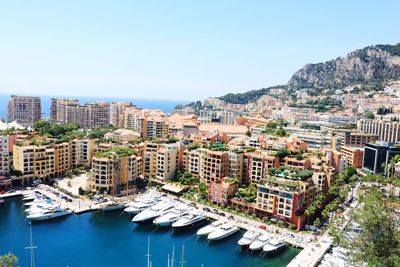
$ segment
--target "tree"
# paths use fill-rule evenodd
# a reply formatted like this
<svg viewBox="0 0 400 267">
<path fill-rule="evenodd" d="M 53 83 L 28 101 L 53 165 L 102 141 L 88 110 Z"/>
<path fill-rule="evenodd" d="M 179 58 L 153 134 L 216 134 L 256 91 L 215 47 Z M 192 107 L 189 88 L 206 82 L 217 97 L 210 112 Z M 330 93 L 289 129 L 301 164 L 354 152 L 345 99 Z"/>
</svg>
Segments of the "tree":
<svg viewBox="0 0 400 267">
<path fill-rule="evenodd" d="M 343 234 L 339 240 L 341 244 L 349 249 L 353 260 L 356 266 L 364 262 L 369 266 L 400 266 L 400 228 L 398 224 L 398 219 L 394 205 L 398 204 L 392 199 L 385 196 L 379 188 L 373 187 L 369 192 L 360 197 L 361 204 L 352 216 L 353 220 L 359 225 L 362 230 L 358 235 L 349 235 Z"/>
<path fill-rule="evenodd" d="M 368 112 L 365 112 L 364 117 L 368 119 L 374 119 L 375 118 L 374 114 L 370 111 L 366 111 Z"/>
<path fill-rule="evenodd" d="M 12 253 L 8 253 L 8 254 L 1 256 L 0 257 L 0 267 L 15 267 L 19 266 L 18 263 L 18 258 L 14 255 Z"/>
<path fill-rule="evenodd" d="M 284 158 L 290 155 L 290 152 L 288 150 L 284 149 L 281 149 L 276 152 L 276 156 L 280 158 Z"/>
</svg>

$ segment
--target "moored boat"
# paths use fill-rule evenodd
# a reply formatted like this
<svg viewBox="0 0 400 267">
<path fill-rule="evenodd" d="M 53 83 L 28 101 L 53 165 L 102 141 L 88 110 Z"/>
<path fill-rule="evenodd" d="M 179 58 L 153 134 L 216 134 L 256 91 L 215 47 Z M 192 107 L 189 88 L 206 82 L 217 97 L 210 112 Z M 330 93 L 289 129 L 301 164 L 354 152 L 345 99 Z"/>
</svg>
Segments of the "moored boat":
<svg viewBox="0 0 400 267">
<path fill-rule="evenodd" d="M 132 221 L 135 222 L 144 222 L 150 220 L 152 220 L 157 217 L 163 214 L 174 207 L 175 205 L 176 204 L 170 201 L 161 201 L 153 206 L 144 210 L 138 214 L 133 217 Z"/>
<path fill-rule="evenodd" d="M 260 234 L 259 232 L 253 231 L 248 230 L 250 231 L 246 231 L 242 238 L 238 241 L 238 245 L 243 246 L 247 246 L 254 242 Z"/>
<path fill-rule="evenodd" d="M 207 219 L 203 214 L 196 211 L 194 211 L 184 216 L 174 223 L 173 222 L 172 227 L 176 229 L 180 229 L 188 227 L 191 227 L 202 223 L 206 221 Z"/>
<path fill-rule="evenodd" d="M 271 239 L 265 246 L 264 244 L 263 250 L 264 252 L 269 253 L 275 252 L 280 250 L 286 247 L 287 245 L 283 240 L 277 239 Z"/>
<path fill-rule="evenodd" d="M 263 234 L 258 237 L 257 238 L 255 241 L 250 244 L 249 249 L 254 250 L 259 250 L 263 248 L 268 242 L 270 239 L 269 235 Z"/>
<path fill-rule="evenodd" d="M 225 223 L 225 221 L 219 220 L 217 221 L 215 221 L 210 224 L 203 227 L 198 230 L 196 234 L 199 236 L 203 236 L 207 235 L 216 230 L 223 224 Z"/>
<path fill-rule="evenodd" d="M 230 223 L 226 223 L 218 227 L 218 229 L 210 233 L 207 238 L 212 241 L 213 240 L 220 240 L 229 236 L 241 230 L 236 226 Z"/>
<path fill-rule="evenodd" d="M 39 212 L 30 214 L 27 217 L 28 220 L 33 221 L 47 220 L 50 219 L 64 216 L 72 214 L 72 212 L 68 209 L 58 208 L 54 208 L 56 209 L 48 210 L 43 210 Z"/>
</svg>

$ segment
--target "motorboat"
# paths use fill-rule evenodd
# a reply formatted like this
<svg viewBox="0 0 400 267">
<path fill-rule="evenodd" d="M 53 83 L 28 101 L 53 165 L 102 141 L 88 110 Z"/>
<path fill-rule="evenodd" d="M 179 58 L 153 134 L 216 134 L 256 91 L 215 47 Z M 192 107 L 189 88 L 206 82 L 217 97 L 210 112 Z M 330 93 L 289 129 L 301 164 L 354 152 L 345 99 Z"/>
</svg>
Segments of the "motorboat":
<svg viewBox="0 0 400 267">
<path fill-rule="evenodd" d="M 277 239 L 271 239 L 267 244 L 263 246 L 263 251 L 267 253 L 270 253 L 275 252 L 282 249 L 286 247 L 287 245 L 283 240 Z"/>
<path fill-rule="evenodd" d="M 100 209 L 104 212 L 105 211 L 111 211 L 123 209 L 125 208 L 125 204 L 113 203 L 110 204 L 105 206 Z"/>
<path fill-rule="evenodd" d="M 209 234 L 207 238 L 209 239 L 207 240 L 220 240 L 229 236 L 241 230 L 236 226 L 230 223 L 225 223 L 219 227 L 214 231 Z"/>
<path fill-rule="evenodd" d="M 254 231 L 249 231 L 251 230 L 247 231 L 246 231 L 242 238 L 238 241 L 238 244 L 241 246 L 248 246 L 256 240 L 260 234 L 261 233 Z"/>
<path fill-rule="evenodd" d="M 52 209 L 60 206 L 60 204 L 46 203 L 42 203 L 40 204 L 33 205 L 24 210 L 26 211 L 25 212 L 29 214 L 39 210 L 39 211 L 45 209 Z"/>
<path fill-rule="evenodd" d="M 64 216 L 72 214 L 72 212 L 68 209 L 58 208 L 54 208 L 56 209 L 47 210 L 43 210 L 40 212 L 29 214 L 27 217 L 28 220 L 33 221 L 45 220 L 55 218 Z"/>
<path fill-rule="evenodd" d="M 142 222 L 150 220 L 152 220 L 157 217 L 160 216 L 171 209 L 174 208 L 175 204 L 174 202 L 168 201 L 161 201 L 163 202 L 159 202 L 151 207 L 144 210 L 138 214 L 133 217 L 132 221 L 135 222 Z"/>
<path fill-rule="evenodd" d="M 177 221 L 176 222 L 172 224 L 172 227 L 176 229 L 180 229 L 188 227 L 193 227 L 191 226 L 197 225 L 206 221 L 207 219 L 208 218 L 203 215 L 204 214 L 197 211 L 194 211 L 190 213 L 186 215 L 185 215 Z"/>
<path fill-rule="evenodd" d="M 218 229 L 218 227 L 219 227 L 225 223 L 225 221 L 219 220 L 217 221 L 215 221 L 210 224 L 199 229 L 196 234 L 199 236 L 204 236 L 209 234 L 214 231 Z"/>
<path fill-rule="evenodd" d="M 34 200 L 39 198 L 39 195 L 37 194 L 30 194 L 25 196 L 24 196 L 22 200 L 25 201 L 34 201 Z"/>
<path fill-rule="evenodd" d="M 133 201 L 126 204 L 124 211 L 125 212 L 129 214 L 135 215 L 148 208 L 154 205 L 159 201 L 155 199 L 143 199 L 139 201 Z"/>
<path fill-rule="evenodd" d="M 170 210 L 164 214 L 158 217 L 153 220 L 153 223 L 159 226 L 170 226 L 177 221 L 183 216 L 189 214 L 190 210 L 187 205 L 180 205 Z"/>
<path fill-rule="evenodd" d="M 267 244 L 270 239 L 271 238 L 267 235 L 265 234 L 261 234 L 256 240 L 250 244 L 249 249 L 254 250 L 258 250 L 263 249 L 263 247 Z"/>
</svg>

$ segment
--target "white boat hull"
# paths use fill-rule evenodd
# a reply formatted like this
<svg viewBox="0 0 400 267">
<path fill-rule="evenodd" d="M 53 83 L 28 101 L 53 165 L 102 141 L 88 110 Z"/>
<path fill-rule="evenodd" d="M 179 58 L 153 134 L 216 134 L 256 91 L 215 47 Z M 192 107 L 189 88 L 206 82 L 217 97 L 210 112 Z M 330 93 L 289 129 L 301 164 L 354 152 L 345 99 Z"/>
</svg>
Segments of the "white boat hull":
<svg viewBox="0 0 400 267">
<path fill-rule="evenodd" d="M 220 240 L 228 237 L 234 234 L 239 231 L 241 230 L 238 228 L 236 228 L 229 231 L 224 232 L 226 233 L 216 235 L 214 234 L 216 231 L 209 234 L 208 236 L 208 240 L 213 241 Z"/>
<path fill-rule="evenodd" d="M 125 205 L 121 204 L 119 205 L 114 205 L 105 207 L 100 210 L 104 211 L 110 211 L 119 210 L 125 208 Z"/>
<path fill-rule="evenodd" d="M 30 215 L 26 218 L 31 221 L 35 221 L 46 220 L 60 217 L 70 215 L 72 212 L 68 210 L 65 211 L 54 213 L 39 215 L 33 214 L 35 215 Z"/>
</svg>

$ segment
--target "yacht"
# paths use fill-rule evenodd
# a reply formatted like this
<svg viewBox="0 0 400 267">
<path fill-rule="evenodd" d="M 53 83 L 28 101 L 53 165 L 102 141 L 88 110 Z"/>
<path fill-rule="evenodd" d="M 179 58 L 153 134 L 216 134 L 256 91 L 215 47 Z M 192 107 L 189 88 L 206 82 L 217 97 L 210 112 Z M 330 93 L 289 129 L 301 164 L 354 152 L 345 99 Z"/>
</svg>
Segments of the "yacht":
<svg viewBox="0 0 400 267">
<path fill-rule="evenodd" d="M 246 231 L 242 238 L 238 241 L 238 244 L 241 246 L 248 246 L 256 240 L 260 234 L 261 233 L 259 233 L 255 231 L 249 231 L 251 230 L 247 231 Z"/>
<path fill-rule="evenodd" d="M 124 212 L 128 213 L 129 214 L 135 215 L 148 208 L 156 204 L 159 201 L 152 199 L 144 199 L 140 201 L 137 201 L 129 202 L 124 210 Z"/>
<path fill-rule="evenodd" d="M 252 250 L 258 250 L 263 249 L 264 246 L 268 243 L 269 239 L 270 239 L 268 235 L 264 234 L 261 234 L 256 240 L 250 244 L 249 248 Z"/>
<path fill-rule="evenodd" d="M 27 218 L 28 220 L 33 221 L 45 220 L 53 218 L 61 217 L 63 216 L 70 215 L 72 212 L 68 209 L 59 208 L 55 208 L 55 209 L 48 210 L 44 210 L 44 209 L 40 212 L 33 213 L 28 215 Z"/>
<path fill-rule="evenodd" d="M 163 214 L 174 207 L 175 205 L 176 204 L 170 201 L 162 201 L 149 208 L 146 209 L 141 212 L 133 217 L 132 221 L 135 222 L 142 222 L 146 221 L 151 220 Z"/>
<path fill-rule="evenodd" d="M 271 239 L 265 246 L 264 244 L 263 251 L 269 253 L 275 252 L 282 249 L 286 247 L 287 245 L 284 241 L 277 239 Z"/>
<path fill-rule="evenodd" d="M 209 239 L 207 240 L 220 240 L 229 236 L 241 230 L 236 226 L 230 223 L 226 223 L 218 227 L 218 229 L 210 233 L 207 238 Z"/>
<path fill-rule="evenodd" d="M 123 209 L 125 208 L 125 204 L 113 203 L 110 204 L 105 206 L 100 209 L 104 212 L 105 211 L 111 211 Z"/>
<path fill-rule="evenodd" d="M 173 222 L 172 227 L 176 229 L 180 229 L 197 225 L 206 221 L 207 219 L 202 213 L 195 211 L 184 216 L 174 223 Z"/>
<path fill-rule="evenodd" d="M 153 223 L 159 226 L 170 226 L 177 221 L 183 216 L 189 214 L 190 210 L 189 209 L 186 205 L 180 205 L 170 210 L 162 215 L 158 217 L 153 220 Z"/>
<path fill-rule="evenodd" d="M 217 220 L 219 221 L 215 221 L 210 224 L 199 229 L 196 234 L 199 236 L 204 236 L 209 234 L 214 231 L 218 229 L 218 227 L 222 226 L 225 222 L 221 220 Z"/>
<path fill-rule="evenodd" d="M 25 210 L 26 213 L 33 213 L 35 211 L 40 210 L 38 211 L 45 209 L 50 209 L 55 208 L 60 206 L 59 204 L 47 203 L 42 203 L 34 205 L 33 205 L 29 207 L 26 209 Z"/>
<path fill-rule="evenodd" d="M 25 196 L 24 196 L 22 200 L 25 201 L 34 201 L 34 200 L 39 198 L 39 195 L 35 194 L 30 194 Z"/>
</svg>

